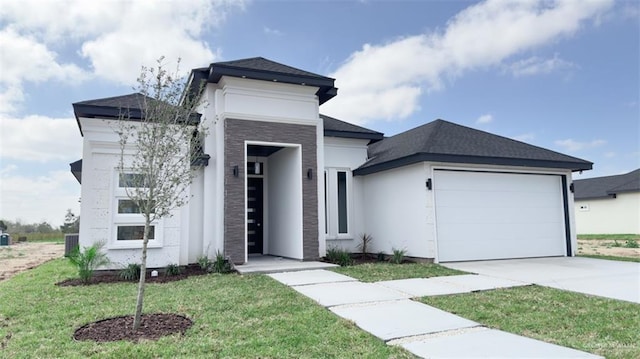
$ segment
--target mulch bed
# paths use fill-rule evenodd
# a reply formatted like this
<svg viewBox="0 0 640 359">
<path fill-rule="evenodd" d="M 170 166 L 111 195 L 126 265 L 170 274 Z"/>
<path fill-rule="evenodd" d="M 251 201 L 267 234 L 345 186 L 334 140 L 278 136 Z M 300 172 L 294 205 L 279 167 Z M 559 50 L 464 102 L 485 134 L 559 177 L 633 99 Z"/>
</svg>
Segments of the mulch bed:
<svg viewBox="0 0 640 359">
<path fill-rule="evenodd" d="M 153 314 L 143 314 L 141 319 L 140 328 L 136 331 L 132 331 L 133 321 L 133 316 L 124 316 L 106 319 L 84 325 L 76 330 L 74 334 L 74 339 L 82 341 L 109 342 L 125 340 L 137 342 L 142 339 L 152 340 L 156 340 L 161 337 L 177 333 L 184 335 L 186 331 L 192 326 L 193 322 L 188 318 L 184 316 L 176 314 L 155 313 Z"/>
<path fill-rule="evenodd" d="M 67 279 L 57 283 L 58 286 L 71 286 L 92 285 L 104 283 L 116 283 L 121 282 L 138 283 L 137 279 L 132 281 L 121 278 L 118 271 L 105 271 L 103 272 L 98 272 L 90 279 L 89 283 L 84 283 L 78 278 Z M 167 275 L 161 271 L 157 277 L 150 277 L 150 271 L 148 271 L 145 281 L 147 283 L 164 283 L 182 280 L 192 276 L 204 275 L 209 273 L 200 268 L 198 265 L 189 265 L 181 268 L 182 272 L 177 275 Z"/>
</svg>

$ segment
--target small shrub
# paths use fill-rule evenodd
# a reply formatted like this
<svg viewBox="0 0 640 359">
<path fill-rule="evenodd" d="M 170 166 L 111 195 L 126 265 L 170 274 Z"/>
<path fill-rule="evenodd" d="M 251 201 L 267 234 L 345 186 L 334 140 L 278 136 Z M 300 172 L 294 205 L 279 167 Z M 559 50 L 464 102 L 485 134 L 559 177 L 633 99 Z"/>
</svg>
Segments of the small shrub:
<svg viewBox="0 0 640 359">
<path fill-rule="evenodd" d="M 128 281 L 132 281 L 140 279 L 141 265 L 137 263 L 131 263 L 126 266 L 126 267 L 121 270 L 120 270 L 119 274 L 120 278 L 121 278 Z"/>
<path fill-rule="evenodd" d="M 223 253 L 222 253 L 218 251 L 217 250 L 215 260 L 213 261 L 212 268 L 213 272 L 218 273 L 229 273 L 233 270 L 232 269 L 230 262 L 224 257 Z"/>
<path fill-rule="evenodd" d="M 358 244 L 358 248 L 361 252 L 362 258 L 366 258 L 367 255 L 370 249 L 371 244 L 373 240 L 372 236 L 365 233 L 360 236 L 360 243 Z"/>
<path fill-rule="evenodd" d="M 386 257 L 384 252 L 381 251 L 377 253 L 377 258 L 376 258 L 378 262 L 383 262 L 387 259 L 384 257 Z"/>
<path fill-rule="evenodd" d="M 640 248 L 640 245 L 637 240 L 633 239 L 630 239 L 626 240 L 624 247 L 629 248 Z"/>
<path fill-rule="evenodd" d="M 613 244 L 610 245 L 613 247 L 622 247 L 622 244 L 620 243 L 616 240 L 615 239 Z"/>
<path fill-rule="evenodd" d="M 201 256 L 197 259 L 197 261 L 199 266 L 203 271 L 210 272 L 212 271 L 213 262 L 205 255 Z"/>
<path fill-rule="evenodd" d="M 71 264 L 75 266 L 78 270 L 79 277 L 83 283 L 88 284 L 93 276 L 95 270 L 99 267 L 110 263 L 109 259 L 102 250 L 104 243 L 98 242 L 89 247 L 86 247 L 81 251 L 77 245 L 68 258 Z"/>
<path fill-rule="evenodd" d="M 335 247 L 327 249 L 325 259 L 331 263 L 337 264 L 341 266 L 349 266 L 353 264 L 353 260 L 350 253 L 343 249 Z"/>
<path fill-rule="evenodd" d="M 390 259 L 391 263 L 398 264 L 399 264 L 403 263 L 405 255 L 406 255 L 406 250 L 393 248 L 393 253 Z"/>
<path fill-rule="evenodd" d="M 167 265 L 166 269 L 165 270 L 165 275 L 168 276 L 174 276 L 178 275 L 182 273 L 182 269 L 181 268 L 178 264 L 172 264 L 174 263 Z"/>
</svg>

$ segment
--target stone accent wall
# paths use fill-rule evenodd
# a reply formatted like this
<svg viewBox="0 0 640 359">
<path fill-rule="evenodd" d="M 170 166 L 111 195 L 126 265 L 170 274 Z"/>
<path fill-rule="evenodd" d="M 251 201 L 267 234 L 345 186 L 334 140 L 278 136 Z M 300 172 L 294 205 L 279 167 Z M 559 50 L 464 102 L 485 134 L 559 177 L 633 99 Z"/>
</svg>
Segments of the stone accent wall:
<svg viewBox="0 0 640 359">
<path fill-rule="evenodd" d="M 224 156 L 224 241 L 225 255 L 229 256 L 234 263 L 239 264 L 243 263 L 246 251 L 245 244 L 245 205 L 244 190 L 246 185 L 244 176 L 246 163 L 244 159 L 245 141 L 257 141 L 301 144 L 302 159 L 303 225 L 303 259 L 312 260 L 319 258 L 318 235 L 318 213 L 317 180 L 318 175 L 316 130 L 315 126 L 232 119 L 226 119 L 224 125 L 224 139 L 225 143 Z M 308 180 L 306 174 L 307 168 L 313 168 L 314 180 Z M 232 176 L 234 165 L 238 165 L 240 175 L 236 177 Z"/>
</svg>

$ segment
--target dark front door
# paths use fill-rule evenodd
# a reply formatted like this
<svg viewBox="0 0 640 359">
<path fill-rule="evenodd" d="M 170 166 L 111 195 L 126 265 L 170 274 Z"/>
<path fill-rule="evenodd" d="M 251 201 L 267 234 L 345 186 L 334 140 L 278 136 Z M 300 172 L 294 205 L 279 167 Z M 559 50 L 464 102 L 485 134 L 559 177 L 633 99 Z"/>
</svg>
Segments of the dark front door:
<svg viewBox="0 0 640 359">
<path fill-rule="evenodd" d="M 247 183 L 247 236 L 248 254 L 263 254 L 263 178 L 255 178 L 249 177 Z"/>
</svg>

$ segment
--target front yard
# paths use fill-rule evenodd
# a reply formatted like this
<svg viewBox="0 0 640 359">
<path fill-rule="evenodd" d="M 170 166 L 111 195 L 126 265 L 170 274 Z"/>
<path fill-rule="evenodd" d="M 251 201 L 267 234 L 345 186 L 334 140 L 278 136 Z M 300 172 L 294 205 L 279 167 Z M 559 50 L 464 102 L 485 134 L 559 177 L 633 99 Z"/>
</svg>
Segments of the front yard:
<svg viewBox="0 0 640 359">
<path fill-rule="evenodd" d="M 148 284 L 144 311 L 184 314 L 195 322 L 184 336 L 176 335 L 164 337 L 156 341 L 98 343 L 74 340 L 72 336 L 76 327 L 98 320 L 132 313 L 135 302 L 136 283 L 120 283 L 73 287 L 58 287 L 53 284 L 76 275 L 73 269 L 65 260 L 55 260 L 0 283 L 0 357 L 22 358 L 33 357 L 57 357 L 74 358 L 98 356 L 111 358 L 130 357 L 146 358 L 159 357 L 231 357 L 305 358 L 328 357 L 351 358 L 413 358 L 411 354 L 397 347 L 391 347 L 289 288 L 263 275 L 205 275 L 163 284 Z M 490 327 L 613 358 L 640 358 L 640 305 L 536 286 L 514 288 L 456 295 L 419 298 L 422 302 L 459 315 Z M 434 264 L 404 264 L 373 263 L 365 265 L 337 268 L 338 272 L 366 281 L 370 281 L 463 274 Z"/>
<path fill-rule="evenodd" d="M 419 299 L 424 303 L 481 323 L 489 327 L 601 355 L 607 358 L 640 358 L 640 305 L 628 302 L 591 296 L 533 285 L 529 286 L 465 294 L 434 297 L 426 297 Z"/>
<path fill-rule="evenodd" d="M 340 318 L 289 288 L 263 275 L 206 275 L 164 284 L 149 284 L 146 291 L 145 312 L 181 313 L 195 322 L 183 338 L 177 335 L 164 337 L 156 341 L 99 343 L 74 341 L 72 336 L 76 328 L 87 323 L 110 317 L 131 314 L 135 305 L 136 283 L 103 284 L 81 287 L 57 287 L 54 283 L 77 275 L 65 260 L 55 260 L 0 283 L 0 357 L 15 358 L 50 357 L 79 358 L 95 356 L 114 358 L 132 357 L 141 358 L 171 357 L 236 358 L 307 358 L 328 357 L 351 358 L 413 358 L 411 354 L 397 347 L 391 347 L 347 321 Z"/>
</svg>

